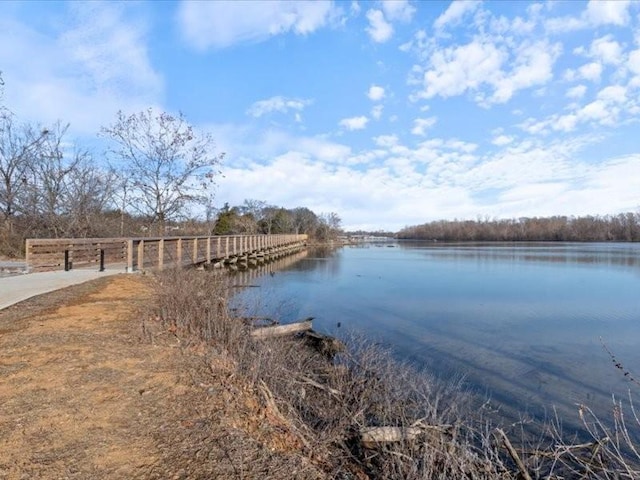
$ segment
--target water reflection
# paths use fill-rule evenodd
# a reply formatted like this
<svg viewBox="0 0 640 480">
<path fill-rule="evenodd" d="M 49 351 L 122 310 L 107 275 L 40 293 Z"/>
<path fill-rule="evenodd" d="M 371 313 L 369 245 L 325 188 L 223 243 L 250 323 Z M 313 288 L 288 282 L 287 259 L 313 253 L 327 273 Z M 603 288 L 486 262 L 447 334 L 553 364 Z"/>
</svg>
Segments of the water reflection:
<svg viewBox="0 0 640 480">
<path fill-rule="evenodd" d="M 505 419 L 517 420 L 523 410 L 542 417 L 553 405 L 565 419 L 565 426 L 577 422 L 576 403 L 586 403 L 605 417 L 611 411 L 611 393 L 624 398 L 631 387 L 634 394 L 640 393 L 612 364 L 611 359 L 603 348 L 603 342 L 628 366 L 640 366 L 640 278 L 640 244 L 434 244 L 399 242 L 395 244 L 366 244 L 335 251 L 310 251 L 307 257 L 272 276 L 265 276 L 255 280 L 261 287 L 262 302 L 263 314 L 276 313 L 285 322 L 309 316 L 317 317 L 314 326 L 334 335 L 345 329 L 363 331 L 393 347 L 402 357 L 428 367 L 444 376 L 464 374 L 469 385 L 482 394 L 488 394 Z M 339 321 L 343 330 L 335 329 Z"/>
<path fill-rule="evenodd" d="M 484 261 L 541 262 L 573 264 L 602 264 L 610 266 L 618 266 L 634 268 L 640 271 L 640 251 L 638 244 L 626 243 L 599 244 L 589 243 L 554 243 L 550 242 L 532 243 L 480 243 L 450 244 L 403 241 L 397 243 L 400 248 L 412 250 L 418 248 L 423 250 L 424 254 L 432 258 L 458 258 L 465 259 L 472 258 Z"/>
</svg>

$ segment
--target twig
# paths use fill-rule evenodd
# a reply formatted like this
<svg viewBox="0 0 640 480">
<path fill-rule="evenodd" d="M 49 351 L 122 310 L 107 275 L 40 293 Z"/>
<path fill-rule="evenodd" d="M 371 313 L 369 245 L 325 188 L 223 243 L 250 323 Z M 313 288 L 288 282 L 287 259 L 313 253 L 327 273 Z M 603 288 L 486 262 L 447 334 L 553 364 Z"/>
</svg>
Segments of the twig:
<svg viewBox="0 0 640 480">
<path fill-rule="evenodd" d="M 623 364 L 619 361 L 617 359 L 611 350 L 607 346 L 604 341 L 600 336 L 600 341 L 603 348 L 609 355 L 616 368 L 623 372 L 623 376 L 627 378 L 631 382 L 639 386 L 640 386 L 640 382 L 634 377 L 630 371 L 625 368 Z"/>
<path fill-rule="evenodd" d="M 310 378 L 305 376 L 301 377 L 300 376 L 301 383 L 308 384 L 331 394 L 338 397 L 342 395 L 340 391 L 327 386 L 325 386 L 317 382 L 316 382 Z"/>
<path fill-rule="evenodd" d="M 515 449 L 502 429 L 496 429 L 495 431 L 501 438 L 504 446 L 513 460 L 516 464 L 522 475 L 525 480 L 533 480 L 529 473 L 525 465 L 521 459 L 518 455 Z"/>
</svg>

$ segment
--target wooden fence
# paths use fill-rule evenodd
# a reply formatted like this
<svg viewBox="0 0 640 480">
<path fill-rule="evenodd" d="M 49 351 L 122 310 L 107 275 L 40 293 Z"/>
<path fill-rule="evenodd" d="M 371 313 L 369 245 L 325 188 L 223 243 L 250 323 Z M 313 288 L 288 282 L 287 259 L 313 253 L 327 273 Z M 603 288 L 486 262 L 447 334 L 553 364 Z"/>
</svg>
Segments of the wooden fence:
<svg viewBox="0 0 640 480">
<path fill-rule="evenodd" d="M 294 247 L 303 245 L 307 239 L 307 235 L 278 234 L 268 235 L 193 236 L 189 237 L 139 238 L 48 239 L 26 239 L 26 261 L 29 271 L 66 270 L 77 268 L 93 268 L 100 269 L 121 267 L 129 272 L 148 269 L 162 269 L 168 266 L 184 266 L 192 264 L 213 263 L 250 256 L 266 255 Z"/>
</svg>

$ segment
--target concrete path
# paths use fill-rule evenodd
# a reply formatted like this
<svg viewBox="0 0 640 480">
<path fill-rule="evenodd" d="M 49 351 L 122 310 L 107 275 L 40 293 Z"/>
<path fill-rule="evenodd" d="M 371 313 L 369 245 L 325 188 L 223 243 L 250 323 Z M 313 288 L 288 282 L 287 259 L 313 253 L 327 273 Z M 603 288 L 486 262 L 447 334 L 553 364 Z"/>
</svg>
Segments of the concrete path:
<svg viewBox="0 0 640 480">
<path fill-rule="evenodd" d="M 108 269 L 102 273 L 95 270 L 72 270 L 67 272 L 63 271 L 42 272 L 0 277 L 0 310 L 24 300 L 32 297 L 91 280 L 114 274 L 124 273 L 124 269 Z"/>
</svg>

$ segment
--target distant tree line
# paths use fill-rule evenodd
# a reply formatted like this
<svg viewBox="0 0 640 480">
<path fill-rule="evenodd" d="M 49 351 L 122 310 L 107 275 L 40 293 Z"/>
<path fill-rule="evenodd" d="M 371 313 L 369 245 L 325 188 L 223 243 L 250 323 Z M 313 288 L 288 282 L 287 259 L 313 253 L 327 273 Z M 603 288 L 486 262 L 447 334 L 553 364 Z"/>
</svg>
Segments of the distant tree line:
<svg viewBox="0 0 640 480">
<path fill-rule="evenodd" d="M 100 237 L 193 234 L 270 233 L 307 233 L 321 239 L 331 238 L 340 227 L 340 219 L 335 213 L 319 215 L 304 207 L 289 210 L 268 205 L 264 202 L 248 201 L 241 207 L 214 208 L 211 194 L 224 154 L 216 153 L 214 141 L 209 134 L 195 131 L 182 114 L 174 115 L 149 109 L 128 116 L 119 111 L 113 124 L 103 127 L 98 134 L 107 141 L 108 149 L 98 162 L 92 152 L 75 143 L 69 135 L 69 125 L 61 122 L 46 126 L 24 122 L 3 105 L 4 82 L 0 71 L 0 255 L 17 256 L 22 254 L 25 238 Z M 207 219 L 192 218 L 197 205 L 206 207 Z"/>
<path fill-rule="evenodd" d="M 636 213 L 623 213 L 616 215 L 572 217 L 563 216 L 503 219 L 436 221 L 416 226 L 406 227 L 397 233 L 397 238 L 445 241 L 555 241 L 600 242 L 614 241 L 629 242 L 640 241 L 640 211 Z"/>
<path fill-rule="evenodd" d="M 242 205 L 230 207 L 227 203 L 215 213 L 212 231 L 216 235 L 239 234 L 275 234 L 284 233 L 307 234 L 320 241 L 330 240 L 336 237 L 341 228 L 341 220 L 337 213 L 332 212 L 318 215 L 306 207 L 299 207 L 291 209 L 269 205 L 266 201 L 254 200 L 245 200 Z M 210 212 L 208 217 L 212 217 Z"/>
</svg>

